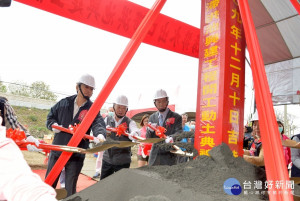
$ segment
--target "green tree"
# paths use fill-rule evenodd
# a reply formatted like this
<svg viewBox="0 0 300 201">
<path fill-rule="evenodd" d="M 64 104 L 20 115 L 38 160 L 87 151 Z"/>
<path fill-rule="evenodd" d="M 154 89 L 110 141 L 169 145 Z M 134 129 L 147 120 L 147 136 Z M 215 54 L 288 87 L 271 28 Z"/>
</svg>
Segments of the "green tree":
<svg viewBox="0 0 300 201">
<path fill-rule="evenodd" d="M 7 92 L 7 88 L 0 80 L 0 92 L 6 93 Z"/>
<path fill-rule="evenodd" d="M 30 95 L 30 91 L 28 87 L 25 82 L 18 81 L 14 84 L 9 84 L 8 88 L 10 93 L 16 95 L 26 96 L 29 97 Z"/>
<path fill-rule="evenodd" d="M 293 135 L 294 129 L 295 131 L 298 127 L 299 126 L 295 125 L 295 116 L 290 114 L 287 114 L 287 125 L 284 126 L 288 126 L 285 129 L 285 134 L 289 135 L 287 136 Z M 281 111 L 277 109 L 275 109 L 275 113 L 277 120 L 280 120 L 284 125 L 284 112 Z"/>
<path fill-rule="evenodd" d="M 42 81 L 37 81 L 33 83 L 32 82 L 30 89 L 30 96 L 34 98 L 44 99 L 49 100 L 53 100 L 55 101 L 57 97 L 53 92 L 49 91 L 49 85 L 47 85 Z"/>
</svg>

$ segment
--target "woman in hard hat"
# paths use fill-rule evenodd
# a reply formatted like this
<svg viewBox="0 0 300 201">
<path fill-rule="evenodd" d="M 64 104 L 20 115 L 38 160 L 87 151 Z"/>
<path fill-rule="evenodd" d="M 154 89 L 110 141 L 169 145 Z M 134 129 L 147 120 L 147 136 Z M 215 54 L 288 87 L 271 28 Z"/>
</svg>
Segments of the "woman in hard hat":
<svg viewBox="0 0 300 201">
<path fill-rule="evenodd" d="M 250 149 L 251 150 L 244 150 L 244 154 L 243 156 L 244 160 L 248 162 L 257 166 L 264 166 L 264 157 L 261 139 L 260 131 L 259 127 L 258 114 L 256 110 L 251 120 L 252 122 L 252 137 L 253 135 L 255 139 Z"/>
<path fill-rule="evenodd" d="M 257 111 L 256 111 L 252 119 L 253 123 L 252 128 L 253 126 L 253 134 L 258 138 L 254 140 L 255 147 L 256 148 L 252 149 L 253 147 L 248 151 L 249 150 L 244 150 L 244 154 L 243 158 L 248 162 L 255 165 L 260 166 L 264 166 L 264 158 L 263 147 L 262 147 L 260 131 L 259 126 L 258 115 Z M 284 156 L 286 161 L 286 165 L 287 169 L 291 161 L 291 153 L 290 148 L 283 146 Z M 281 139 L 284 140 L 289 139 L 288 137 L 283 134 L 284 133 L 284 129 L 283 124 L 279 121 L 277 121 L 278 125 L 279 133 L 280 131 Z"/>
<path fill-rule="evenodd" d="M 172 165 L 176 164 L 177 156 L 173 154 L 168 151 L 163 150 L 159 147 L 161 143 L 169 143 L 173 142 L 173 138 L 177 133 L 182 132 L 182 118 L 179 114 L 172 111 L 167 107 L 169 102 L 169 98 L 165 90 L 159 89 L 155 93 L 153 100 L 156 107 L 158 111 L 152 114 L 149 119 L 149 123 L 153 126 L 161 126 L 167 129 L 165 134 L 167 137 L 163 142 L 153 144 L 150 155 L 149 160 L 149 166 L 160 165 Z M 147 132 L 147 138 L 157 138 L 155 131 L 149 129 Z"/>
<path fill-rule="evenodd" d="M 90 98 L 93 94 L 93 91 L 95 87 L 95 82 L 94 77 L 88 74 L 85 74 L 80 77 L 76 85 L 77 94 L 69 97 L 67 97 L 61 100 L 52 107 L 47 117 L 46 125 L 48 129 L 55 132 L 53 144 L 58 145 L 67 145 L 72 137 L 72 135 L 61 131 L 52 127 L 52 125 L 59 125 L 63 127 L 67 128 L 71 125 L 73 125 L 81 123 L 90 108 L 92 104 Z M 77 182 L 81 169 L 82 169 L 85 156 L 84 154 L 75 154 L 74 152 L 65 166 L 65 187 L 67 191 L 67 197 L 75 193 L 76 193 L 76 188 Z M 105 140 L 106 132 L 105 124 L 102 116 L 98 113 L 90 127 L 87 132 L 88 133 L 93 132 L 94 137 L 94 141 L 98 144 L 101 139 L 101 141 Z M 50 172 L 61 154 L 61 152 L 57 151 L 51 151 L 49 157 L 48 166 L 46 176 L 47 177 Z M 85 149 L 89 147 L 89 140 L 82 139 L 78 147 Z M 55 188 L 57 184 L 58 177 L 52 186 Z"/>
<path fill-rule="evenodd" d="M 139 136 L 139 130 L 135 122 L 126 116 L 128 109 L 128 100 L 126 96 L 122 95 L 117 97 L 113 104 L 113 108 L 115 113 L 113 117 L 109 116 L 105 119 L 106 125 L 110 127 L 115 128 L 122 124 L 126 126 L 126 132 L 130 134 L 128 137 L 123 135 L 119 136 L 114 132 L 111 132 L 108 136 L 110 139 L 118 141 L 130 141 L 134 140 L 134 136 Z M 120 148 L 116 147 L 113 147 L 104 151 L 102 165 L 100 178 L 101 180 L 120 170 L 124 168 L 129 168 L 131 161 L 131 147 Z"/>
</svg>

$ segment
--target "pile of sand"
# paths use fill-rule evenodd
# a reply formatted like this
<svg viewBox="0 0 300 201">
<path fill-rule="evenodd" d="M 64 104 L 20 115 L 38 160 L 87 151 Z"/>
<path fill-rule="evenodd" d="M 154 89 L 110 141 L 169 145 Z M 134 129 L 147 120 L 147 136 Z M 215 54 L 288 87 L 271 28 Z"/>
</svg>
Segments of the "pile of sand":
<svg viewBox="0 0 300 201">
<path fill-rule="evenodd" d="M 92 186 L 76 194 L 65 199 L 67 201 L 105 201 L 109 200 L 114 201 L 175 201 L 192 201 L 197 200 L 210 201 L 233 200 L 237 201 L 244 200 L 256 201 L 263 198 L 262 193 L 250 195 L 246 195 L 243 191 L 240 195 L 229 195 L 224 192 L 223 184 L 229 178 L 234 178 L 238 180 L 243 188 L 243 181 L 251 181 L 252 184 L 255 180 L 265 181 L 265 172 L 262 168 L 258 168 L 247 163 L 241 158 L 234 158 L 229 148 L 225 143 L 212 149 L 210 152 L 211 157 L 201 156 L 195 160 L 172 166 L 158 166 L 150 167 L 146 166 L 138 169 L 124 169 L 112 175 Z M 267 191 L 263 189 L 262 191 Z"/>
</svg>

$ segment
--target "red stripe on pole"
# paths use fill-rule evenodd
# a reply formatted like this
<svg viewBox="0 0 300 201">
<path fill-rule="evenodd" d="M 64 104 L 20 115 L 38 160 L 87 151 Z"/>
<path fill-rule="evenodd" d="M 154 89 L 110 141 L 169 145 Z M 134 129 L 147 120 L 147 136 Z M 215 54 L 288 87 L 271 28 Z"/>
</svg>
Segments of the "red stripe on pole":
<svg viewBox="0 0 300 201">
<path fill-rule="evenodd" d="M 17 1 L 30 6 L 67 18 L 107 31 L 126 37 L 131 38 L 149 9 L 141 6 L 129 1 L 121 0 L 51 0 L 15 0 Z M 156 21 L 149 30 L 142 42 L 161 48 L 197 58 L 198 58 L 199 46 L 199 39 L 200 29 L 177 20 L 162 14 L 159 14 Z"/>
<path fill-rule="evenodd" d="M 77 146 L 81 140 L 101 108 L 109 95 L 118 81 L 141 43 L 152 25 L 155 21 L 161 10 L 166 1 L 167 0 L 157 0 L 153 6 L 146 15 L 134 34 L 124 51 L 116 65 L 105 84 L 103 88 L 100 92 L 95 101 L 89 110 L 82 122 L 79 126 L 71 139 L 68 144 L 68 146 Z M 52 185 L 66 163 L 71 156 L 70 153 L 63 152 L 59 158 L 51 171 L 45 181 L 47 184 Z"/>
<path fill-rule="evenodd" d="M 247 0 L 239 0 L 240 11 L 243 22 L 247 45 L 249 51 L 251 63 L 255 91 L 255 95 L 259 117 L 259 122 L 263 148 L 264 152 L 264 159 L 267 176 L 267 180 L 272 182 L 281 181 L 285 182 L 289 180 L 286 164 L 284 158 L 282 145 L 271 98 L 271 94 L 269 90 L 269 87 L 265 70 L 261 52 L 253 21 Z M 289 201 L 293 199 L 290 189 L 286 189 L 284 185 L 283 189 L 273 188 L 268 190 L 270 191 L 269 197 L 271 201 Z M 279 192 L 283 190 L 287 191 L 289 193 Z"/>
<path fill-rule="evenodd" d="M 290 0 L 290 1 L 293 5 L 294 7 L 297 11 L 300 16 L 300 2 L 297 0 Z"/>
</svg>

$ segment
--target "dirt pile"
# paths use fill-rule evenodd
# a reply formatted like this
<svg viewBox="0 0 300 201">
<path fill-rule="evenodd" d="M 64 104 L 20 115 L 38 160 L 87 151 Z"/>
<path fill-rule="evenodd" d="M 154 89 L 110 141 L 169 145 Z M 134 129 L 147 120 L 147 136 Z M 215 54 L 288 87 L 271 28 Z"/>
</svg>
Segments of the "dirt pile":
<svg viewBox="0 0 300 201">
<path fill-rule="evenodd" d="M 201 156 L 195 160 L 172 166 L 158 166 L 150 167 L 146 166 L 138 169 L 124 169 L 112 175 L 92 186 L 76 194 L 65 199 L 67 201 L 98 201 L 102 200 L 125 201 L 163 201 L 176 200 L 180 201 L 184 200 L 189 201 L 199 200 L 208 201 L 213 201 L 230 200 L 237 201 L 244 200 L 257 201 L 263 197 L 262 191 L 268 192 L 263 189 L 258 193 L 250 195 L 245 194 L 243 190 L 240 195 L 229 195 L 224 192 L 224 182 L 229 178 L 234 178 L 238 180 L 243 189 L 243 182 L 248 181 L 252 183 L 257 180 L 265 182 L 265 173 L 263 169 L 251 165 L 247 163 L 241 158 L 234 158 L 228 146 L 223 144 L 212 149 L 210 152 L 211 157 Z"/>
</svg>

